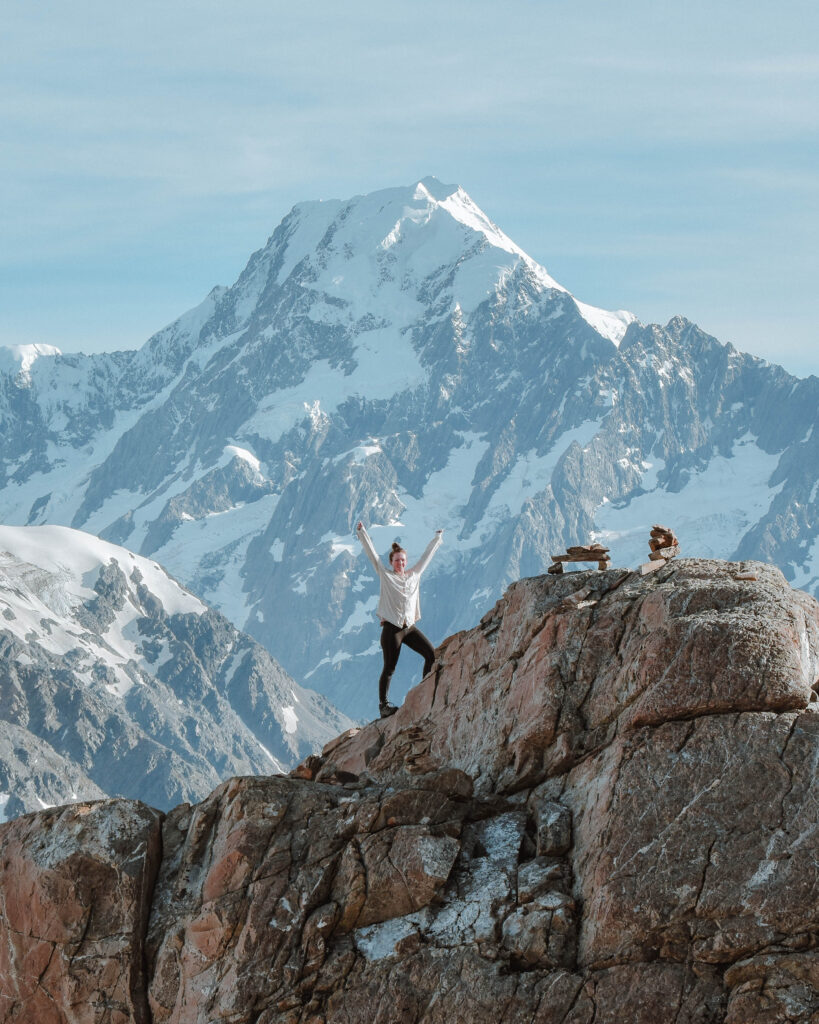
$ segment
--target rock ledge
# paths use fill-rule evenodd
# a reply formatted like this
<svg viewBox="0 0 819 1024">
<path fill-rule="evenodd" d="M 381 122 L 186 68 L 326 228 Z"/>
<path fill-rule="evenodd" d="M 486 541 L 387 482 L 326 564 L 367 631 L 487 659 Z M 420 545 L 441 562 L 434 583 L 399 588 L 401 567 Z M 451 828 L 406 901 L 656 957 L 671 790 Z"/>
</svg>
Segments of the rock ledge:
<svg viewBox="0 0 819 1024">
<path fill-rule="evenodd" d="M 484 1021 L 584 1024 L 672 1021 L 722 1024 L 819 1020 L 818 714 L 819 606 L 768 565 L 680 559 L 647 577 L 612 569 L 516 582 L 476 628 L 446 639 L 432 674 L 411 692 L 396 716 L 341 735 L 288 777 L 230 779 L 200 804 L 179 806 L 165 816 L 127 800 L 76 805 L 27 816 L 0 828 L 0 1022 L 50 1024 L 68 1020 L 104 1024 L 313 1024 Z"/>
</svg>

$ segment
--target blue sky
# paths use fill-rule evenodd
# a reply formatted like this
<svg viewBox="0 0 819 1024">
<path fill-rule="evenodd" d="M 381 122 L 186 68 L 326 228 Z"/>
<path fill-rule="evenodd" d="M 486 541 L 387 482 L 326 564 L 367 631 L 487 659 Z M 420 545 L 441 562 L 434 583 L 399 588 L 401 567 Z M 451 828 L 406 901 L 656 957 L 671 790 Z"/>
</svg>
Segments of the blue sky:
<svg viewBox="0 0 819 1024">
<path fill-rule="evenodd" d="M 219 284 L 230 284 L 294 203 L 306 199 L 339 197 L 412 182 L 428 174 L 462 185 L 495 222 L 578 298 L 598 306 L 629 309 L 646 323 L 682 313 L 719 338 L 801 374 L 819 373 L 819 5 L 801 0 L 664 3 L 549 0 L 374 2 L 284 4 L 275 0 L 98 2 L 94 0 L 5 0 L 0 15 L 0 344 L 46 342 L 72 352 L 136 347 Z"/>
</svg>

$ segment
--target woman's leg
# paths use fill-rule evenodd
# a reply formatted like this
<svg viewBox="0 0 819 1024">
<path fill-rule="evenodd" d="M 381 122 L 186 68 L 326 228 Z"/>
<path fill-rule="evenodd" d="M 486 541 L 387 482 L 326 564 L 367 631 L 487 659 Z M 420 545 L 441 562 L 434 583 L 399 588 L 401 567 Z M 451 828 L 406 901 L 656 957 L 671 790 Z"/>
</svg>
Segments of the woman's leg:
<svg viewBox="0 0 819 1024">
<path fill-rule="evenodd" d="M 403 638 L 403 642 L 410 648 L 424 657 L 424 663 L 423 676 L 428 675 L 433 666 L 435 658 L 434 649 L 430 641 L 420 630 L 414 626 L 409 628 Z"/>
<path fill-rule="evenodd" d="M 384 623 L 382 627 L 381 644 L 383 655 L 383 669 L 379 681 L 379 704 L 384 705 L 387 701 L 387 696 L 391 679 L 398 661 L 401 644 L 400 634 L 402 630 L 390 623 Z"/>
</svg>

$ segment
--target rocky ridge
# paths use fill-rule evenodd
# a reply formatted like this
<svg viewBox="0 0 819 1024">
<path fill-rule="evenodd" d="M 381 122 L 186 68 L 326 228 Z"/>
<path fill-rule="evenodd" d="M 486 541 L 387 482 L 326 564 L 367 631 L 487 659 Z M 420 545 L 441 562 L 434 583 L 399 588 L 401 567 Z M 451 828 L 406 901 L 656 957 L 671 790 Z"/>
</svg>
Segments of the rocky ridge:
<svg viewBox="0 0 819 1024">
<path fill-rule="evenodd" d="M 262 647 L 170 578 L 157 564 L 90 535 L 63 527 L 0 527 L 0 820 L 47 806 L 114 795 L 139 799 L 166 811 L 183 800 L 200 800 L 229 775 L 287 770 L 352 722 L 317 694 L 296 684 Z"/>
<path fill-rule="evenodd" d="M 476 628 L 451 637 L 441 646 L 436 667 L 392 718 L 343 734 L 284 778 L 233 778 L 198 805 L 182 805 L 165 815 L 123 800 L 46 810 L 0 827 L 0 1019 L 18 1024 L 53 1022 L 299 1024 L 489 1021 L 579 1024 L 681 1022 L 744 1024 L 819 1020 L 819 894 L 817 774 L 819 770 L 819 605 L 768 565 L 677 559 L 649 576 L 615 570 L 539 577 L 516 582 Z"/>
</svg>

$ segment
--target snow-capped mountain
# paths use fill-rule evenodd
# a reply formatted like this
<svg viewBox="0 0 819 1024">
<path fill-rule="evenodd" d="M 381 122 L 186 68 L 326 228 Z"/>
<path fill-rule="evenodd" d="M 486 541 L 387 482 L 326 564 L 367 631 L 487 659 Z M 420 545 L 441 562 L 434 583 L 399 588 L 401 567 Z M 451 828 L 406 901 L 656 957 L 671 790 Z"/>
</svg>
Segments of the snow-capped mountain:
<svg viewBox="0 0 819 1024">
<path fill-rule="evenodd" d="M 461 189 L 428 180 L 342 201 L 296 205 L 231 288 L 217 288 L 199 305 L 134 352 L 84 358 L 18 350 L 0 360 L 0 414 L 4 436 L 0 512 L 6 523 L 68 523 L 155 558 L 197 594 L 263 643 L 291 673 L 358 717 L 373 715 L 379 658 L 375 577 L 352 536 L 356 519 L 364 519 L 380 551 L 399 535 L 413 559 L 438 527 L 445 529 L 444 544 L 425 577 L 422 626 L 434 642 L 476 620 L 513 578 L 545 571 L 552 552 L 595 537 L 609 542 L 614 566 L 645 561 L 650 524 L 668 520 L 688 554 L 770 559 L 799 587 L 819 589 L 817 510 L 819 380 L 797 378 L 719 342 L 679 316 L 662 328 L 579 302 L 494 225 Z M 417 675 L 416 657 L 402 659 L 392 690 L 397 699 Z"/>
<path fill-rule="evenodd" d="M 0 818 L 54 804 L 109 795 L 126 795 L 162 808 L 201 798 L 226 777 L 235 774 L 271 774 L 285 770 L 351 724 L 321 696 L 294 683 L 262 647 L 171 579 L 156 563 L 86 533 L 59 526 L 0 528 Z"/>
</svg>

